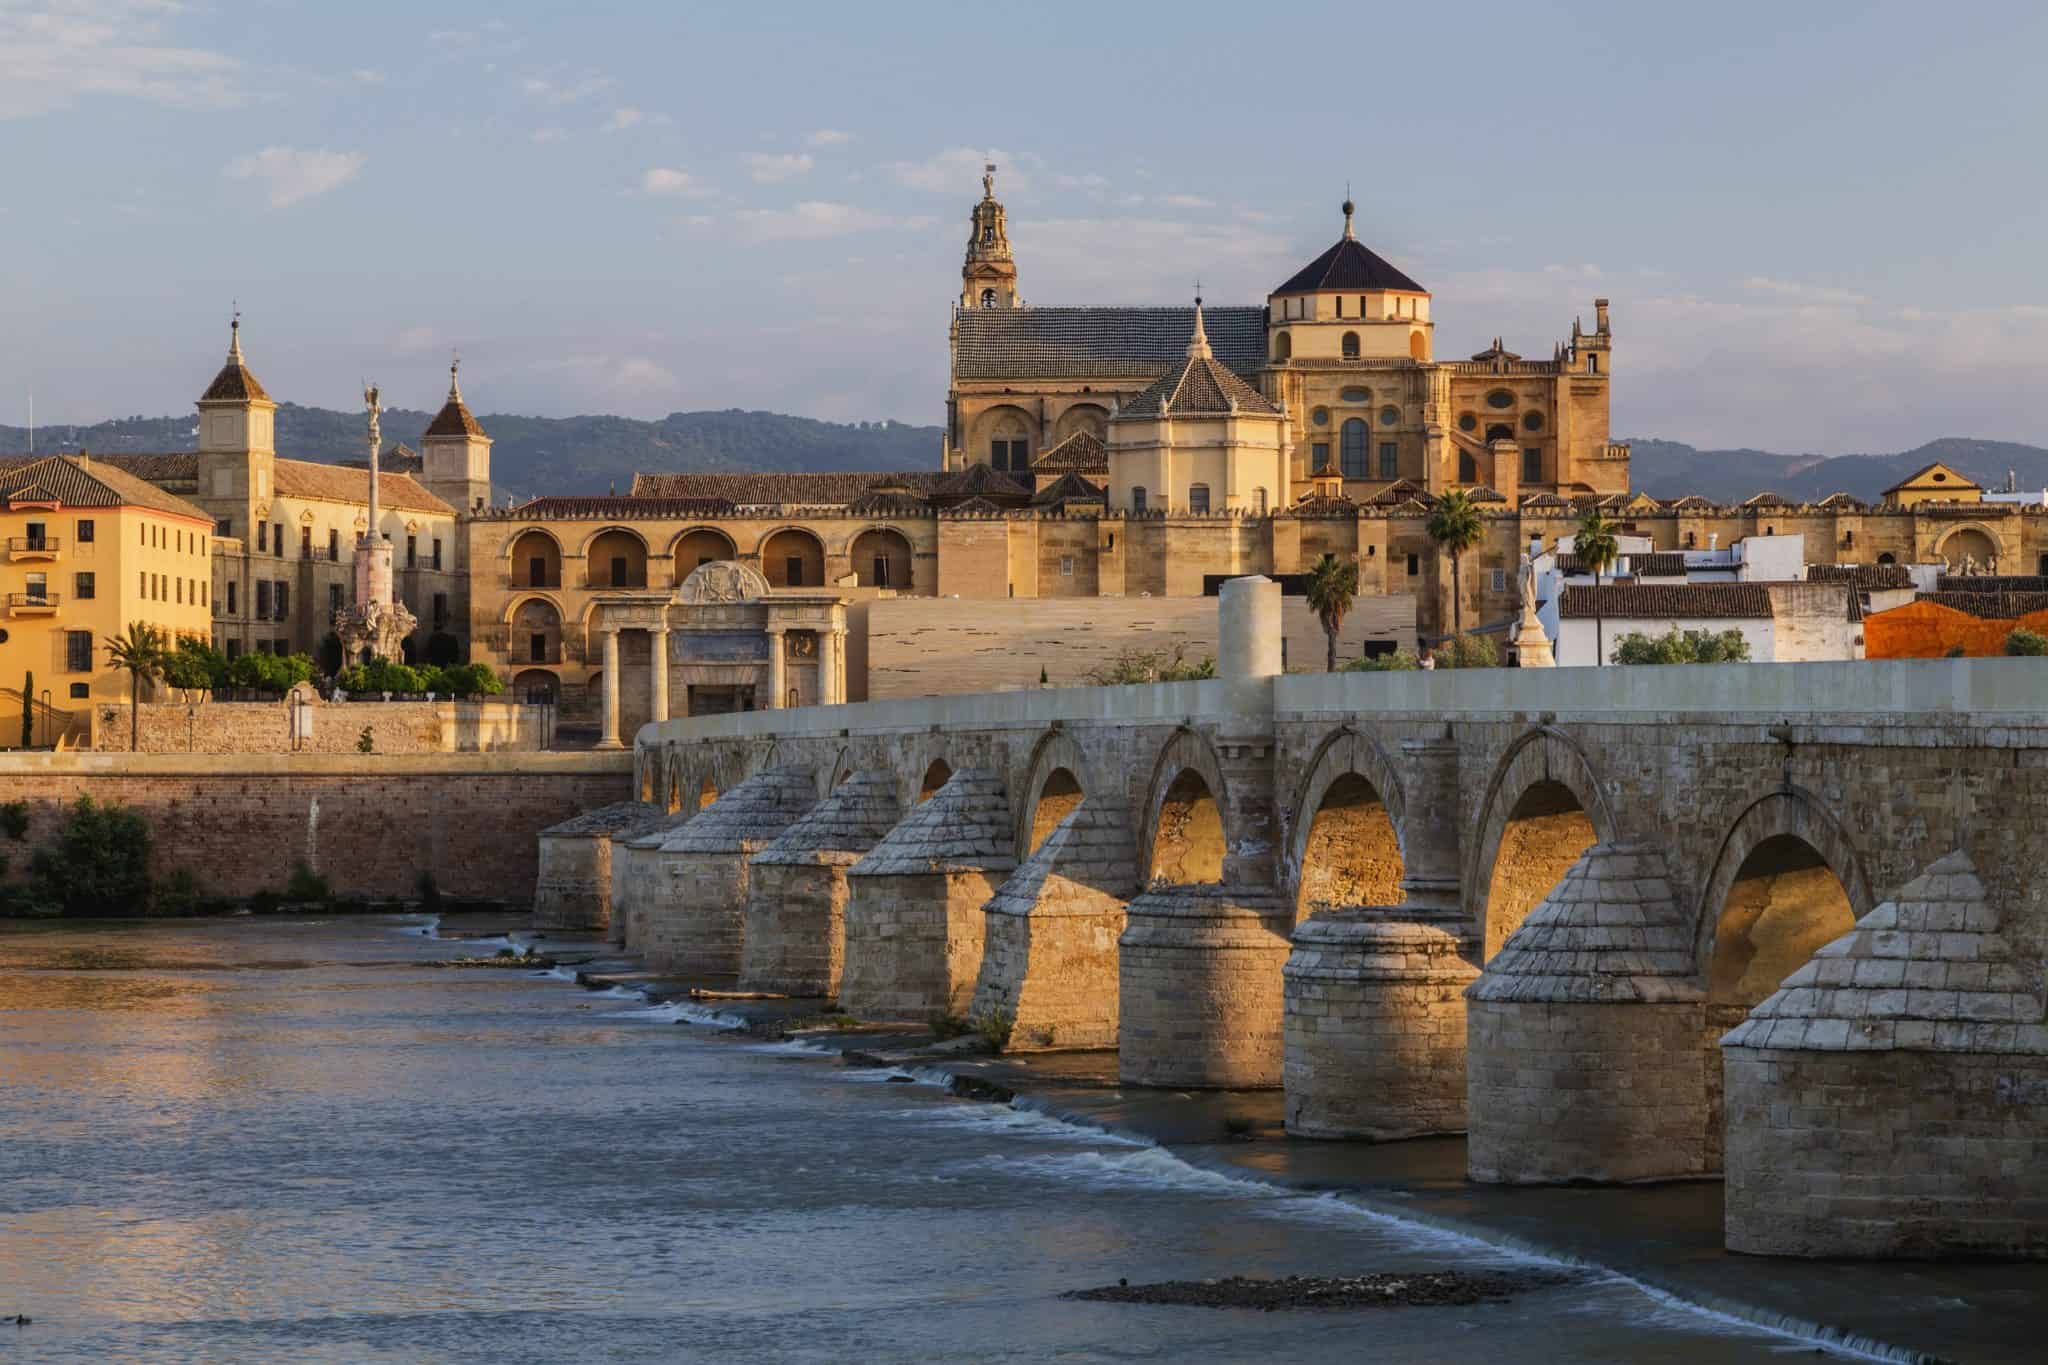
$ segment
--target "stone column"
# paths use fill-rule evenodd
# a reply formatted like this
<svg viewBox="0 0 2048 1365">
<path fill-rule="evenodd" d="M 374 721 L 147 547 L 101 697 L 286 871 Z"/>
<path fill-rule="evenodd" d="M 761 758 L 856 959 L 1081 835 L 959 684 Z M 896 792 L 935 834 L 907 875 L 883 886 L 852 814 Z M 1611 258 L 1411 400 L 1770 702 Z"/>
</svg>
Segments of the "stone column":
<svg viewBox="0 0 2048 1365">
<path fill-rule="evenodd" d="M 830 704 L 843 704 L 846 699 L 845 663 L 846 658 L 845 643 L 846 631 L 842 626 L 829 631 L 830 655 L 823 661 L 830 677 L 826 685 Z"/>
<path fill-rule="evenodd" d="M 785 707 L 786 681 L 786 629 L 779 626 L 772 626 L 767 629 L 769 651 L 768 686 L 769 695 L 765 709 L 779 709 Z"/>
<path fill-rule="evenodd" d="M 1282 673 L 1282 603 L 1279 583 L 1261 576 L 1247 576 L 1226 581 L 1219 595 L 1219 633 L 1218 674 L 1228 686 L 1231 711 L 1237 715 L 1258 714 L 1262 726 L 1270 724 L 1272 678 Z"/>
<path fill-rule="evenodd" d="M 667 721 L 670 717 L 669 706 L 668 627 L 664 624 L 650 630 L 652 720 L 657 723 Z"/>
<path fill-rule="evenodd" d="M 1458 821 L 1459 746 L 1453 738 L 1406 738 L 1400 744 L 1408 775 L 1402 834 L 1404 918 L 1413 918 L 1425 912 L 1454 917 L 1460 905 L 1461 854 Z"/>
<path fill-rule="evenodd" d="M 604 638 L 603 655 L 603 681 L 604 685 L 601 738 L 595 747 L 599 749 L 618 749 L 623 747 L 619 733 L 620 688 L 619 683 L 620 654 L 618 626 L 607 623 L 601 627 Z"/>
</svg>

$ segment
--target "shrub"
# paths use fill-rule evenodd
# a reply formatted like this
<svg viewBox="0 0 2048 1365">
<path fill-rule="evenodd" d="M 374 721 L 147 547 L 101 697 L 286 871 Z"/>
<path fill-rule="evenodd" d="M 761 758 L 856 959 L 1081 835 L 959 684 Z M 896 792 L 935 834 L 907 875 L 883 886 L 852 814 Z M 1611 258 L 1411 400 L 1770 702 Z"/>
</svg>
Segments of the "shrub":
<svg viewBox="0 0 2048 1365">
<path fill-rule="evenodd" d="M 1215 659 L 1207 656 L 1195 664 L 1185 661 L 1185 644 L 1179 644 L 1169 653 L 1162 650 L 1148 650 L 1135 646 L 1126 647 L 1085 675 L 1093 685 L 1105 686 L 1200 680 L 1214 678 L 1216 674 Z"/>
<path fill-rule="evenodd" d="M 402 663 L 384 659 L 373 659 L 370 663 L 355 665 L 343 670 L 337 678 L 337 684 L 348 693 L 418 693 L 426 690 L 420 671 Z"/>
<path fill-rule="evenodd" d="M 225 656 L 201 638 L 188 636 L 180 639 L 174 649 L 163 661 L 163 680 L 167 686 L 187 692 L 229 687 L 229 663 Z"/>
<path fill-rule="evenodd" d="M 230 687 L 283 693 L 299 683 L 312 680 L 315 672 L 312 660 L 304 655 L 283 656 L 258 652 L 239 656 L 226 667 L 226 682 Z"/>
<path fill-rule="evenodd" d="M 1411 671 L 1419 668 L 1419 661 L 1413 653 L 1403 650 L 1397 650 L 1390 653 L 1352 659 L 1344 663 L 1339 671 L 1347 672 L 1368 671 Z"/>
<path fill-rule="evenodd" d="M 970 1031 L 970 1023 L 959 1016 L 940 1011 L 929 1016 L 928 1025 L 937 1039 L 944 1041 L 961 1036 Z"/>
<path fill-rule="evenodd" d="M 2029 657 L 2048 656 L 2048 638 L 2039 633 L 2023 628 L 2015 628 L 2007 637 L 2003 651 L 2007 656 Z"/>
<path fill-rule="evenodd" d="M 295 864 L 285 889 L 284 898 L 288 901 L 298 902 L 325 901 L 330 897 L 330 889 L 326 880 L 318 875 L 302 861 Z"/>
<path fill-rule="evenodd" d="M 1749 642 L 1738 629 L 1715 632 L 1696 630 L 1681 631 L 1675 627 L 1661 636 L 1650 636 L 1640 632 L 1631 632 L 1620 637 L 1614 648 L 1613 658 L 1616 663 L 1626 665 L 1655 665 L 1732 662 L 1748 662 L 1750 658 Z"/>
<path fill-rule="evenodd" d="M 1014 1024 L 1014 1017 L 1010 1012 L 1001 1010 L 989 1010 L 973 1017 L 971 1021 L 972 1030 L 998 1054 L 1004 1052 L 1011 1040 Z"/>
<path fill-rule="evenodd" d="M 373 753 L 375 749 L 373 729 L 370 725 L 366 724 L 362 729 L 356 742 L 356 749 L 358 753 L 367 754 Z"/>
<path fill-rule="evenodd" d="M 1958 658 L 1967 657 L 1967 650 L 1965 646 L 1957 644 L 1946 651 L 1943 657 L 1948 658 Z"/>
<path fill-rule="evenodd" d="M 206 905 L 193 873 L 187 868 L 181 867 L 174 870 L 154 888 L 152 899 L 152 912 L 159 915 L 188 916 L 200 913 Z"/>
<path fill-rule="evenodd" d="M 0 804 L 0 832 L 12 840 L 19 841 L 25 838 L 30 822 L 29 809 L 25 801 L 10 801 Z"/>
<path fill-rule="evenodd" d="M 1492 637 L 1460 635 L 1446 640 L 1434 653 L 1436 668 L 1443 669 L 1491 668 L 1499 666 L 1499 649 Z"/>
<path fill-rule="evenodd" d="M 90 797 L 79 797 L 55 843 L 36 851 L 31 861 L 30 877 L 33 898 L 71 916 L 141 915 L 149 909 L 151 888 L 148 868 L 150 833 L 141 816 L 118 806 L 94 803 Z"/>
</svg>

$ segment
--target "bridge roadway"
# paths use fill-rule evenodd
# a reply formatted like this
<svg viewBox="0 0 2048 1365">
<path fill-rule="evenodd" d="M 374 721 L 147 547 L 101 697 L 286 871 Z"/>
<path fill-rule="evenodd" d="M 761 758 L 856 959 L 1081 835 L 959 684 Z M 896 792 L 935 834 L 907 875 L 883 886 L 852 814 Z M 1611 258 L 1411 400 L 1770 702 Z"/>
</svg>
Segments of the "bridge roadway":
<svg viewBox="0 0 2048 1365">
<path fill-rule="evenodd" d="M 2042 976 L 2048 893 L 2036 871 L 2048 818 L 2048 666 L 2028 659 L 1282 675 L 1276 585 L 1240 579 L 1225 587 L 1218 680 L 1130 687 L 1029 691 L 692 718 L 645 727 L 636 739 L 637 806 L 543 836 L 542 920 L 601 923 L 661 969 L 738 975 L 738 985 L 829 996 L 860 1017 L 994 1016 L 1021 1048 L 1115 1047 L 1126 1085 L 1284 1088 L 1289 1129 L 1304 1136 L 1389 1138 L 1466 1130 L 1472 1179 L 1511 1184 L 1727 1176 L 1727 1243 L 1736 1250 L 1811 1255 L 2048 1254 L 2048 1038 Z"/>
</svg>

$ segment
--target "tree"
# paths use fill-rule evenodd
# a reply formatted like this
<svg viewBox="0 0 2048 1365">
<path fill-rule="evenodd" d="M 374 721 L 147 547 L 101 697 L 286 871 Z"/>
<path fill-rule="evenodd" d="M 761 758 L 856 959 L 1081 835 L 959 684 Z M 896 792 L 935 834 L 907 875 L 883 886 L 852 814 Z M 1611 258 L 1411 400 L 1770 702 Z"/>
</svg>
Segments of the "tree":
<svg viewBox="0 0 2048 1365">
<path fill-rule="evenodd" d="M 148 825 L 139 815 L 118 806 L 96 804 L 88 797 L 79 797 L 57 839 L 31 855 L 31 893 L 36 903 L 55 906 L 65 915 L 135 915 L 147 912 L 151 888 L 148 869 L 150 839 Z"/>
<path fill-rule="evenodd" d="M 1619 553 L 1614 526 L 1596 508 L 1589 511 L 1581 523 L 1574 538 L 1573 553 L 1593 574 L 1595 591 L 1594 610 L 1596 625 L 1596 665 L 1604 665 L 1607 660 L 1604 645 L 1604 621 L 1599 590 L 1602 573 L 1616 563 Z"/>
<path fill-rule="evenodd" d="M 226 685 L 228 664 L 224 656 L 199 637 L 188 636 L 178 640 L 176 648 L 164 657 L 161 679 L 166 685 L 183 693 L 188 701 L 192 699 L 191 694 Z"/>
<path fill-rule="evenodd" d="M 1681 631 L 1675 627 L 1660 637 L 1631 631 L 1618 639 L 1614 660 L 1621 665 L 1653 665 L 1732 662 L 1748 662 L 1750 658 L 1749 642 L 1738 629 L 1715 632 L 1696 630 Z"/>
<path fill-rule="evenodd" d="M 131 752 L 139 748 L 139 693 L 143 681 L 153 681 L 161 675 L 166 651 L 163 634 L 145 622 L 130 622 L 126 636 L 116 635 L 106 642 L 110 666 L 128 671 L 131 681 Z"/>
<path fill-rule="evenodd" d="M 1463 490 L 1452 490 L 1444 495 L 1432 510 L 1426 525 L 1427 532 L 1441 552 L 1449 554 L 1451 565 L 1451 590 L 1453 613 L 1453 636 L 1462 636 L 1461 557 L 1481 541 L 1483 527 L 1478 507 Z"/>
<path fill-rule="evenodd" d="M 1326 635 L 1326 670 L 1336 672 L 1338 637 L 1344 617 L 1353 606 L 1358 589 L 1358 566 L 1355 559 L 1342 559 L 1325 552 L 1312 567 L 1307 577 L 1306 596 L 1309 605 L 1316 613 Z"/>
</svg>

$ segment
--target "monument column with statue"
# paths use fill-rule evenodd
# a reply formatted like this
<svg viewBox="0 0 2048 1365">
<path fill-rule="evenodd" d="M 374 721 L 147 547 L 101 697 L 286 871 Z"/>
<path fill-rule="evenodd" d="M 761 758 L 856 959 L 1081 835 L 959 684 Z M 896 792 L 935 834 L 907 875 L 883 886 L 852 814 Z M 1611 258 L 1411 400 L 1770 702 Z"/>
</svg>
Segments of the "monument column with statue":
<svg viewBox="0 0 2048 1365">
<path fill-rule="evenodd" d="M 379 466 L 381 402 L 375 385 L 365 388 L 369 466 L 367 526 L 355 549 L 352 605 L 336 613 L 332 624 L 342 646 L 344 663 L 367 663 L 373 659 L 400 660 L 403 656 L 403 645 L 418 623 L 404 603 L 395 599 L 393 589 L 393 547 L 380 529 Z"/>
</svg>

